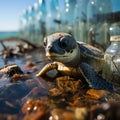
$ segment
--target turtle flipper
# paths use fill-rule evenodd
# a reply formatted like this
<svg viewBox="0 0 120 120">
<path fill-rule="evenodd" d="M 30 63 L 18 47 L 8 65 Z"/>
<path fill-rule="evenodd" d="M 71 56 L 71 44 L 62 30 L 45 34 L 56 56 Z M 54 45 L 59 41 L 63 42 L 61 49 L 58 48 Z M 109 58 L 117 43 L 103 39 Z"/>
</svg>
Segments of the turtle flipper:
<svg viewBox="0 0 120 120">
<path fill-rule="evenodd" d="M 97 89 L 104 89 L 109 91 L 111 92 L 115 91 L 113 89 L 113 84 L 107 81 L 103 78 L 97 74 L 97 73 L 93 68 L 93 67 L 85 63 L 81 63 L 80 66 L 81 72 L 84 77 L 88 83 L 90 87 Z"/>
</svg>

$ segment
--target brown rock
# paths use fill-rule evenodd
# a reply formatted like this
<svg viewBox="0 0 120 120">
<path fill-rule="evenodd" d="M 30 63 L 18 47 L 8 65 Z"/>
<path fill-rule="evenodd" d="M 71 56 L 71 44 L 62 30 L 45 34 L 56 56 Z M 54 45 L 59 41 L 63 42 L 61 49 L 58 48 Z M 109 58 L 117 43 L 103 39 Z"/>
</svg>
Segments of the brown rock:
<svg viewBox="0 0 120 120">
<path fill-rule="evenodd" d="M 100 90 L 90 89 L 85 93 L 88 95 L 92 98 L 97 99 L 99 99 L 108 95 L 109 94 L 111 93 L 105 90 Z"/>
<path fill-rule="evenodd" d="M 23 120 L 44 120 L 42 119 L 47 120 L 48 120 L 48 119 L 50 115 L 49 111 L 50 113 L 48 105 L 44 102 L 40 100 L 36 100 L 30 99 L 23 105 L 22 110 L 22 114 L 23 112 L 24 116 Z"/>
</svg>

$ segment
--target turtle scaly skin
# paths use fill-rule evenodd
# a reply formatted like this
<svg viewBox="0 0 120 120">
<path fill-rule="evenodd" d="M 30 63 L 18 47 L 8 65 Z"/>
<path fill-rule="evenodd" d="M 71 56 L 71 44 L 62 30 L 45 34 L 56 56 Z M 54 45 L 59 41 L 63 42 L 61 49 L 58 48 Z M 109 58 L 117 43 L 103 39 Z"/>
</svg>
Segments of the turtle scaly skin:
<svg viewBox="0 0 120 120">
<path fill-rule="evenodd" d="M 113 91 L 113 84 L 107 81 L 98 74 L 102 71 L 102 70 L 104 63 L 104 56 L 103 52 L 96 48 L 83 42 L 77 41 L 72 37 L 72 35 L 65 33 L 54 33 L 54 34 L 47 36 L 44 40 L 44 44 L 46 55 L 49 59 L 53 61 L 52 63 L 49 63 L 45 66 L 43 68 L 36 76 L 41 76 L 51 70 L 55 69 L 58 71 L 67 75 L 74 76 L 80 76 L 82 75 L 87 82 L 91 88 L 99 89 L 103 89 L 107 90 L 111 92 Z"/>
</svg>

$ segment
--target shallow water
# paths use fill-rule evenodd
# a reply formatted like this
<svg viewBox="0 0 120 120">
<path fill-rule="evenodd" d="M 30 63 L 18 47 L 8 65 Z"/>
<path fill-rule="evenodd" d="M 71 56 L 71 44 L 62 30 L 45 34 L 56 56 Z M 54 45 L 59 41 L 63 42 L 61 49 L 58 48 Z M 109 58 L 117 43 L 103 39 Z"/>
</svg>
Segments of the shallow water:
<svg viewBox="0 0 120 120">
<path fill-rule="evenodd" d="M 46 56 L 45 58 L 44 50 L 42 49 L 38 50 L 40 49 L 32 51 L 29 53 L 27 53 L 23 56 L 18 57 L 14 57 L 9 59 L 4 60 L 1 56 L 0 59 L 0 68 L 2 68 L 7 65 L 17 64 L 21 69 L 27 62 L 31 62 L 36 65 L 37 64 L 38 69 L 42 69 L 41 68 L 45 63 L 43 62 L 47 61 Z M 5 84 L 9 81 L 7 80 L 0 80 L 0 86 L 6 85 Z"/>
</svg>

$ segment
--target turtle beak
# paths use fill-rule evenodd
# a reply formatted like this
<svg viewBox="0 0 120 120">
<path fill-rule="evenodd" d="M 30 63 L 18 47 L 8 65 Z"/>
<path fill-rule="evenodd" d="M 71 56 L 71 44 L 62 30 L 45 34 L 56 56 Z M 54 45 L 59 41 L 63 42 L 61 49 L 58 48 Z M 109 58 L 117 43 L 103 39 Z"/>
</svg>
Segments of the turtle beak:
<svg viewBox="0 0 120 120">
<path fill-rule="evenodd" d="M 47 57 L 51 57 L 55 52 L 54 48 L 52 47 L 54 46 L 48 46 L 46 49 L 46 55 Z"/>
<path fill-rule="evenodd" d="M 50 52 L 46 52 L 46 56 L 48 57 L 52 56 Z"/>
<path fill-rule="evenodd" d="M 56 44 L 51 44 L 53 45 L 50 45 L 45 48 L 46 56 L 49 57 L 55 56 L 58 55 L 63 55 L 65 52 L 65 50 L 58 48 L 60 47 Z"/>
</svg>

